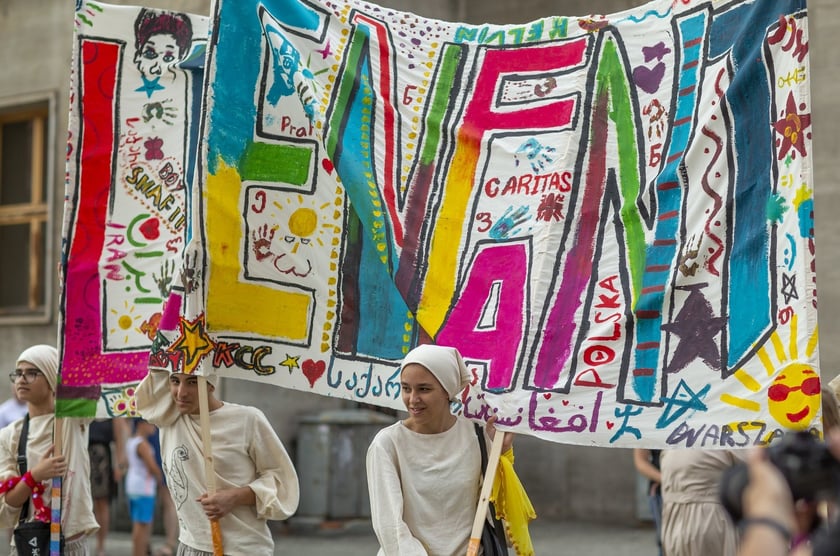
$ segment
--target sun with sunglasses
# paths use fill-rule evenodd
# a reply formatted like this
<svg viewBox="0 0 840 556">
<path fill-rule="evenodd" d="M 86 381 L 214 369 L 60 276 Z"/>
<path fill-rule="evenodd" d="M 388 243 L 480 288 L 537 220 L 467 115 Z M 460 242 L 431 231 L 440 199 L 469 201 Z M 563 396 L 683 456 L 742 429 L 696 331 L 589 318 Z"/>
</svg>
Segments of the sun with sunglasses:
<svg viewBox="0 0 840 556">
<path fill-rule="evenodd" d="M 806 430 L 813 423 L 817 416 L 821 401 L 821 387 L 819 375 L 810 365 L 799 363 L 793 363 L 783 368 L 776 377 L 768 389 L 768 408 L 770 413 L 783 427 L 793 430 Z"/>
</svg>

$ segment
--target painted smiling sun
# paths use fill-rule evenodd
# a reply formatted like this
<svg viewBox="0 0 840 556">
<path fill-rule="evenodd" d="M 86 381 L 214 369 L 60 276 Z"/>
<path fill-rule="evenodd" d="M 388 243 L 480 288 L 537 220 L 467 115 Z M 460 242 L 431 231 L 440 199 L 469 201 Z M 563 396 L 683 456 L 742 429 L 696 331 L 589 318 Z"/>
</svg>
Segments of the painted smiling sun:
<svg viewBox="0 0 840 556">
<path fill-rule="evenodd" d="M 815 370 L 808 365 L 800 363 L 794 363 L 787 366 L 777 375 L 768 389 L 768 409 L 770 413 L 783 427 L 794 430 L 806 430 L 817 415 L 820 407 L 820 379 Z"/>
</svg>

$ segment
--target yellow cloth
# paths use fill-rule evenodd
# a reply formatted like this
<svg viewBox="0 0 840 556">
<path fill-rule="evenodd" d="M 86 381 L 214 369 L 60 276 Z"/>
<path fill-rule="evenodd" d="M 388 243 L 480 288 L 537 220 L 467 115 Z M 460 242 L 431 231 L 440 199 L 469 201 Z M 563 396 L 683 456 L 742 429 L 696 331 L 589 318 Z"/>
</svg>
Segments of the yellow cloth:
<svg viewBox="0 0 840 556">
<path fill-rule="evenodd" d="M 534 551 L 528 527 L 529 521 L 536 519 L 536 513 L 519 479 L 514 470 L 514 458 L 513 449 L 511 448 L 501 456 L 496 472 L 490 498 L 494 505 L 497 519 L 503 520 L 508 538 L 518 556 L 534 556 Z"/>
</svg>

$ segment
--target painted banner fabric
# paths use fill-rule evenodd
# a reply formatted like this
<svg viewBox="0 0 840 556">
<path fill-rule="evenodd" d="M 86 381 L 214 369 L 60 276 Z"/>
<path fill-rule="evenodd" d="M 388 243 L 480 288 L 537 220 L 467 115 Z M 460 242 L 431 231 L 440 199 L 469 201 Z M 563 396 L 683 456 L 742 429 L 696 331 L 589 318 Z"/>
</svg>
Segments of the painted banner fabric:
<svg viewBox="0 0 840 556">
<path fill-rule="evenodd" d="M 520 25 L 469 25 L 428 19 L 357 1 L 295 0 L 220 0 L 215 7 L 213 41 L 209 50 L 201 174 L 191 217 L 196 231 L 186 250 L 183 283 L 165 312 L 150 361 L 154 368 L 248 379 L 384 406 L 401 407 L 398 362 L 412 346 L 430 341 L 459 348 L 474 375 L 460 410 L 479 422 L 498 411 L 500 425 L 556 442 L 610 446 L 734 447 L 765 441 L 784 430 L 820 429 L 807 14 L 804 0 L 660 0 L 610 16 L 551 17 Z"/>
<path fill-rule="evenodd" d="M 187 200 L 196 166 L 198 130 L 204 61 L 208 32 L 208 17 L 80 1 L 76 3 L 62 264 L 63 280 L 60 327 L 61 369 L 57 400 L 57 416 L 119 416 L 133 413 L 132 391 L 148 370 L 149 350 L 188 235 Z"/>
</svg>

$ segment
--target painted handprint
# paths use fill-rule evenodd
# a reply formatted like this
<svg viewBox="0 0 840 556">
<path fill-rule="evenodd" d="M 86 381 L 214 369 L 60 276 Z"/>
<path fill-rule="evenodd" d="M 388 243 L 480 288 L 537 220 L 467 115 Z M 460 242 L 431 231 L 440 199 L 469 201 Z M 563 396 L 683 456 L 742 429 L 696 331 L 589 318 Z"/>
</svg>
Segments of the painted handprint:
<svg viewBox="0 0 840 556">
<path fill-rule="evenodd" d="M 197 269 L 198 254 L 194 252 L 187 252 L 184 256 L 184 262 L 180 277 L 182 285 L 186 294 L 189 294 L 195 291 L 198 287 L 200 279 L 200 274 Z"/>
<path fill-rule="evenodd" d="M 276 228 L 274 227 L 269 228 L 268 224 L 265 224 L 252 232 L 252 241 L 253 239 L 252 249 L 257 261 L 262 261 L 270 257 L 274 256 L 274 254 L 271 250 L 271 244 L 275 236 Z"/>
<path fill-rule="evenodd" d="M 649 104 L 642 108 L 643 115 L 648 116 L 648 129 L 647 134 L 649 139 L 652 139 L 653 135 L 655 134 L 657 138 L 661 138 L 667 122 L 667 112 L 658 99 L 653 99 Z"/>
<path fill-rule="evenodd" d="M 161 297 L 165 298 L 168 296 L 174 273 L 175 267 L 175 261 L 170 259 L 163 262 L 160 268 L 160 276 L 154 273 L 152 275 L 153 279 L 159 290 Z"/>
<path fill-rule="evenodd" d="M 518 148 L 515 154 L 515 162 L 518 167 L 520 160 L 520 155 L 524 155 L 534 173 L 538 174 L 554 161 L 553 157 L 556 152 L 556 148 L 542 144 L 534 138 L 529 138 Z"/>
<path fill-rule="evenodd" d="M 168 125 L 173 125 L 175 119 L 178 115 L 178 108 L 166 104 L 171 102 L 171 98 L 160 102 L 152 102 L 144 104 L 142 111 L 142 118 L 145 123 L 149 123 L 153 119 L 158 120 Z"/>
<path fill-rule="evenodd" d="M 526 206 L 521 206 L 515 210 L 510 206 L 489 231 L 490 237 L 494 239 L 504 239 L 508 237 L 513 233 L 519 231 L 519 226 L 531 218 L 528 212 L 529 208 Z"/>
<path fill-rule="evenodd" d="M 306 83 L 302 82 L 297 85 L 297 92 L 304 109 L 305 114 L 310 122 L 314 122 L 315 115 L 316 101 L 314 91 L 314 87 L 312 87 Z M 303 75 L 309 74 L 311 77 L 311 73 L 305 70 Z M 311 80 L 309 83 L 313 83 Z"/>
<path fill-rule="evenodd" d="M 701 233 L 700 237 L 691 236 L 685 246 L 681 251 L 679 259 L 679 270 L 685 277 L 694 276 L 699 268 L 697 260 L 700 254 L 700 246 L 703 236 Z"/>
</svg>

